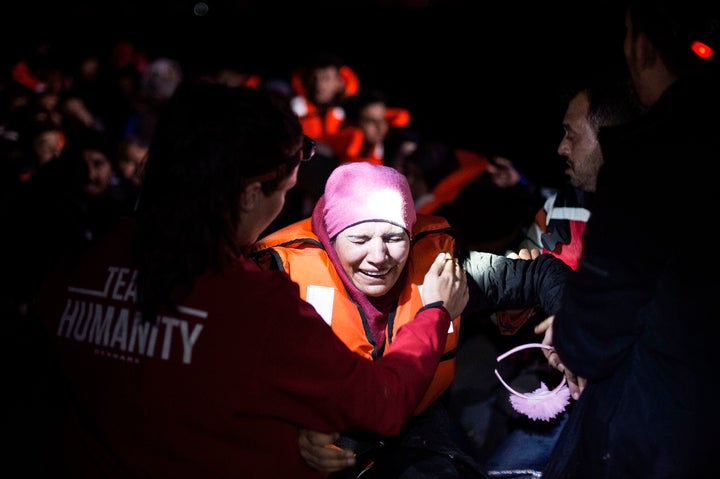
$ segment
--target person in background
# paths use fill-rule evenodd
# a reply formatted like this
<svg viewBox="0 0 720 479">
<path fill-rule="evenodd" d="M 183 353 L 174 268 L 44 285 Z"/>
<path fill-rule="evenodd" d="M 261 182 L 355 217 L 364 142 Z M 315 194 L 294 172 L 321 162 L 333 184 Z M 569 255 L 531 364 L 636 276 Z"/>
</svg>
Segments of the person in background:
<svg viewBox="0 0 720 479">
<path fill-rule="evenodd" d="M 384 165 L 389 133 L 393 130 L 403 130 L 409 127 L 411 116 L 410 111 L 404 108 L 389 105 L 385 94 L 378 89 L 365 89 L 345 102 L 346 119 L 336 134 L 328 136 L 326 141 L 331 148 L 338 164 L 349 162 L 365 161 L 380 165 Z"/>
<path fill-rule="evenodd" d="M 305 427 L 328 432 L 347 429 L 396 434 L 417 405 L 439 361 L 451 319 L 462 311 L 468 300 L 466 273 L 447 251 L 432 258 L 423 278 L 425 303 L 416 305 L 415 319 L 400 330 L 384 358 L 370 362 L 348 350 L 313 308 L 299 297 L 297 285 L 282 273 L 261 271 L 246 251 L 282 208 L 286 192 L 295 185 L 299 164 L 312 158 L 315 142 L 304 136 L 297 118 L 286 102 L 263 90 L 194 82 L 181 84 L 158 119 L 146 164 L 142 193 L 136 212 L 95 243 L 80 257 L 64 263 L 50 274 L 32 303 L 31 318 L 39 322 L 45 334 L 36 345 L 48 343 L 60 387 L 47 397 L 56 402 L 59 435 L 39 433 L 32 447 L 36 452 L 49 445 L 48 474 L 65 477 L 226 478 L 323 478 L 304 463 L 297 450 L 298 429 Z M 376 386 L 384 394 L 368 398 L 365 393 Z"/>
<path fill-rule="evenodd" d="M 149 145 L 139 137 L 133 135 L 129 135 L 120 141 L 118 145 L 117 164 L 117 169 L 120 175 L 139 187 L 142 183 L 142 177 L 144 165 L 147 155 L 149 149 Z"/>
<path fill-rule="evenodd" d="M 318 142 L 319 153 L 326 154 L 325 140 L 327 136 L 336 134 L 346 119 L 344 105 L 347 100 L 358 93 L 360 86 L 360 81 L 355 71 L 337 54 L 325 51 L 314 51 L 301 64 L 292 71 L 290 83 L 294 94 L 290 100 L 293 110 L 299 117 L 304 133 Z"/>
<path fill-rule="evenodd" d="M 390 165 L 404 173 L 408 178 L 418 212 L 446 217 L 468 249 L 504 254 L 511 245 L 515 245 L 521 236 L 521 227 L 529 223 L 543 200 L 539 189 L 517 171 L 511 160 L 501 155 L 487 155 L 435 141 L 425 141 L 421 139 L 407 155 L 394 155 Z"/>
<path fill-rule="evenodd" d="M 68 137 L 60 155 L 40 166 L 8 199 L 9 206 L 2 219 L 8 230 L 0 239 L 5 271 L 2 281 L 2 296 L 13 309 L 23 315 L 31 298 L 36 292 L 46 273 L 66 258 L 74 256 L 84 250 L 97 238 L 105 234 L 115 220 L 132 211 L 138 194 L 136 187 L 118 176 L 113 168 L 114 150 L 112 143 L 104 134 L 90 130 Z"/>
<path fill-rule="evenodd" d="M 284 270 L 300 287 L 301 295 L 314 306 L 351 351 L 376 361 L 393 345 L 399 327 L 413 321 L 412 310 L 422 302 L 423 290 L 421 273 L 439 251 L 450 250 L 462 261 L 471 276 L 471 300 L 463 315 L 472 315 L 477 320 L 482 313 L 507 304 L 524 305 L 544 304 L 551 312 L 558 304 L 568 267 L 554 257 L 547 256 L 535 261 L 512 260 L 500 255 L 464 250 L 456 243 L 451 226 L 441 217 L 416 214 L 407 178 L 394 168 L 367 162 L 352 162 L 338 166 L 332 173 L 312 216 L 267 236 L 253 246 L 254 256 L 267 268 Z M 460 315 L 454 319 L 445 346 L 444 354 L 433 379 L 411 419 L 396 436 L 356 435 L 351 431 L 339 431 L 334 435 L 306 429 L 298 438 L 304 458 L 316 469 L 333 473 L 333 478 L 354 477 L 362 473 L 364 477 L 484 477 L 479 466 L 452 441 L 447 414 L 441 399 L 454 376 L 456 351 L 461 330 L 461 319 Z M 356 467 L 347 468 L 347 455 L 351 450 L 358 454 Z M 372 388 L 365 393 L 372 396 L 383 394 L 379 388 Z M 334 442 L 340 449 L 328 448 Z"/>
<path fill-rule="evenodd" d="M 184 77 L 184 71 L 180 61 L 174 57 L 158 56 L 150 61 L 140 75 L 136 100 L 133 104 L 134 110 L 125 121 L 119 141 L 128 137 L 135 137 L 146 144 L 150 142 L 158 116 L 182 81 Z"/>
<path fill-rule="evenodd" d="M 542 253 L 555 255 L 575 271 L 578 266 L 583 243 L 582 237 L 592 209 L 592 202 L 603 157 L 598 138 L 599 128 L 626 123 L 639 116 L 642 110 L 633 94 L 625 71 L 591 76 L 591 80 L 569 87 L 566 94 L 566 108 L 562 122 L 564 133 L 556 152 L 566 160 L 568 181 L 563 188 L 549 197 L 528 229 L 525 239 L 519 243 L 518 252 L 529 254 L 531 259 Z M 568 411 L 550 421 L 522 421 L 487 461 L 488 472 L 494 477 L 529 477 L 533 474 L 541 474 L 551 450 L 565 422 Z M 538 352 L 535 361 L 523 361 L 528 364 L 516 375 L 526 381 L 528 376 L 540 376 L 545 370 L 546 358 Z M 512 315 L 515 322 L 524 317 L 544 318 L 542 311 L 531 309 L 509 312 L 499 311 L 497 315 Z M 528 341 L 528 334 L 519 334 L 518 344 Z M 536 323 L 535 319 L 522 319 L 523 322 Z"/>
<path fill-rule="evenodd" d="M 382 165 L 384 160 L 386 138 L 393 129 L 404 129 L 410 122 L 410 113 L 406 109 L 387 106 L 385 96 L 379 90 L 360 90 L 359 92 L 346 100 L 343 107 L 347 116 L 336 132 L 322 135 L 323 148 L 318 151 L 318 161 L 300 171 L 297 186 L 290 194 L 288 199 L 293 204 L 286 210 L 286 214 L 278 219 L 266 232 L 269 233 L 307 217 L 311 214 L 316 203 L 322 194 L 327 180 L 335 167 L 342 163 L 364 161 Z M 292 205 L 298 207 L 293 210 Z"/>
<path fill-rule="evenodd" d="M 717 299 L 720 294 L 718 255 L 688 255 L 688 245 L 698 238 L 686 239 L 679 224 L 668 226 L 668 212 L 713 211 L 719 208 L 716 177 L 706 173 L 716 164 L 720 149 L 719 82 L 720 17 L 717 6 L 689 0 L 631 0 L 625 12 L 624 53 L 635 93 L 647 111 L 636 121 L 600 129 L 599 138 L 604 162 L 598 177 L 592 213 L 587 223 L 578 270 L 572 273 L 559 311 L 538 328 L 546 333 L 544 342 L 555 347 L 548 355 L 549 363 L 565 373 L 576 401 L 541 477 L 548 479 L 577 478 L 693 478 L 706 476 L 716 470 L 717 402 L 710 385 L 716 374 L 717 343 L 711 332 L 717 317 Z M 691 168 L 668 165 L 691 164 Z"/>
<path fill-rule="evenodd" d="M 528 227 L 525 238 L 520 242 L 518 249 L 537 249 L 544 253 L 550 253 L 562 259 L 575 271 L 578 267 L 582 246 L 582 236 L 591 213 L 592 198 L 596 189 L 598 173 L 603 162 L 603 157 L 598 138 L 598 132 L 601 127 L 623 124 L 641 114 L 641 108 L 634 96 L 625 75 L 618 74 L 616 78 L 604 77 L 570 91 L 566 109 L 562 123 L 564 133 L 557 150 L 558 154 L 566 159 L 568 180 L 563 189 L 551 195 L 536 215 L 534 222 Z"/>
<path fill-rule="evenodd" d="M 23 132 L 25 141 L 20 143 L 24 146 L 21 156 L 15 181 L 19 183 L 26 183 L 38 169 L 55 158 L 59 157 L 66 142 L 66 135 L 62 127 L 55 122 L 49 121 L 35 121 L 28 125 L 28 128 Z"/>
<path fill-rule="evenodd" d="M 294 112 L 298 115 L 305 134 L 317 142 L 317 152 L 315 160 L 299 172 L 297 186 L 290 191 L 287 198 L 287 206 L 263 235 L 284 227 L 308 216 L 312 211 L 315 203 L 322 194 L 324 185 L 329 175 L 338 163 L 338 156 L 334 146 L 329 143 L 330 139 L 337 137 L 339 130 L 346 120 L 345 102 L 358 93 L 360 86 L 359 76 L 337 53 L 325 50 L 313 50 L 291 71 L 289 86 L 291 90 L 288 100 Z"/>
</svg>

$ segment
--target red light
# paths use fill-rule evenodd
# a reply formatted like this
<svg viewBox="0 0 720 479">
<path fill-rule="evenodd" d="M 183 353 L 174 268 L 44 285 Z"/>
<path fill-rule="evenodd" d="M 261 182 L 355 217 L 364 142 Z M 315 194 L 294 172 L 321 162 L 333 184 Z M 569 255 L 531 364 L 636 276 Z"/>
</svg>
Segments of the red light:
<svg viewBox="0 0 720 479">
<path fill-rule="evenodd" d="M 713 56 L 714 52 L 712 48 L 705 44 L 699 41 L 695 41 L 691 44 L 691 48 L 696 55 L 702 59 L 709 60 Z"/>
</svg>

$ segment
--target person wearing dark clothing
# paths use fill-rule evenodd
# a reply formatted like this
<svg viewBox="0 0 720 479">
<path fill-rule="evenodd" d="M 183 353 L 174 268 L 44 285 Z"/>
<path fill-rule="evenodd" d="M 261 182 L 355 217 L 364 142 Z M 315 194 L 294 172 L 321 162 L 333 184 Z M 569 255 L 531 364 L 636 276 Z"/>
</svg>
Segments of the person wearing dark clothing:
<svg viewBox="0 0 720 479">
<path fill-rule="evenodd" d="M 701 4 L 691 0 L 633 0 L 627 8 L 624 53 L 638 99 L 649 110 L 636 121 L 599 130 L 604 163 L 599 174 L 592 216 L 587 224 L 579 269 L 571 275 L 562 304 L 548 332 L 556 351 L 548 353 L 550 363 L 566 373 L 573 395 L 579 397 L 543 473 L 543 479 L 645 478 L 676 479 L 706 477 L 716 472 L 716 436 L 720 429 L 711 381 L 717 376 L 716 339 L 711 332 L 718 317 L 716 299 L 720 296 L 719 257 L 713 253 L 699 257 L 692 254 L 692 242 L 698 239 L 697 233 L 668 223 L 670 212 L 715 211 L 720 207 L 715 176 L 706 172 L 717 164 L 720 147 L 720 96 L 718 66 L 720 32 L 717 5 Z"/>
<path fill-rule="evenodd" d="M 638 116 L 641 111 L 627 80 L 626 70 L 609 72 L 610 76 L 591 74 L 589 79 L 569 88 L 567 94 L 568 101 L 562 123 L 564 134 L 558 146 L 558 154 L 565 160 L 567 181 L 557 192 L 551 195 L 536 215 L 535 220 L 527 229 L 526 236 L 517 248 L 521 254 L 523 248 L 534 254 L 550 254 L 561 259 L 573 269 L 577 269 L 582 248 L 584 229 L 591 214 L 592 198 L 596 189 L 598 173 L 604 161 L 597 135 L 601 127 L 625 123 Z M 489 475 L 506 478 L 525 477 L 541 473 L 569 412 L 569 410 L 550 421 L 526 421 L 512 431 L 499 448 L 495 449 L 487 462 Z M 530 362 L 525 371 L 515 376 L 526 379 L 540 376 L 548 366 L 546 358 L 539 352 L 536 361 Z M 522 322 L 523 315 L 531 315 L 527 322 L 535 323 L 532 318 L 547 317 L 542 311 L 526 310 L 512 313 L 513 319 L 504 316 L 509 312 L 498 312 L 498 319 L 513 322 Z M 519 342 L 525 341 L 527 336 L 521 333 Z"/>
<path fill-rule="evenodd" d="M 395 156 L 391 165 L 404 173 L 411 185 L 418 213 L 432 214 L 446 218 L 457 232 L 458 237 L 468 249 L 503 254 L 520 241 L 523 226 L 531 222 L 533 217 L 544 201 L 540 189 L 517 171 L 511 160 L 499 155 L 486 155 L 463 148 L 456 148 L 441 142 L 419 141 L 413 151 L 404 156 Z"/>
<path fill-rule="evenodd" d="M 27 182 L 21 184 L 8 200 L 8 208 L 4 216 L 8 231 L 1 239 L 5 273 L 2 282 L 3 303 L 13 311 L 21 314 L 47 272 L 60 262 L 79 254 L 97 238 L 105 233 L 115 220 L 130 213 L 134 208 L 138 193 L 137 187 L 117 175 L 113 168 L 114 149 L 111 141 L 102 133 L 86 130 L 69 137 L 61 154 L 39 167 Z"/>
</svg>

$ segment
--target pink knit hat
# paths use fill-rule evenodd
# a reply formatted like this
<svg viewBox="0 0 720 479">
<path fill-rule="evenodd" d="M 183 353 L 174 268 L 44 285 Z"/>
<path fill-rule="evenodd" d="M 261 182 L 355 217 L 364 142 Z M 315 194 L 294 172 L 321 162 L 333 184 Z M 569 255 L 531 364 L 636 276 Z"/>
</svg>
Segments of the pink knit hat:
<svg viewBox="0 0 720 479">
<path fill-rule="evenodd" d="M 324 206 L 323 215 L 328 235 L 332 239 L 344 229 L 362 222 L 375 221 L 385 221 L 403 227 L 410 235 L 416 220 L 416 214 L 410 189 L 406 177 L 396 169 L 367 162 L 351 162 L 339 166 L 333 170 L 326 183 L 324 195 Z"/>
</svg>

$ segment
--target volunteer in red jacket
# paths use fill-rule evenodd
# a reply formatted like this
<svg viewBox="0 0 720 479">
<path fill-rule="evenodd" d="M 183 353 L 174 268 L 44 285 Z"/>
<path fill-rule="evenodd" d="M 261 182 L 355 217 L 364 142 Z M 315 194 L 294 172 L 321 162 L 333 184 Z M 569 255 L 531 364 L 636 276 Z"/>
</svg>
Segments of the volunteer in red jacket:
<svg viewBox="0 0 720 479">
<path fill-rule="evenodd" d="M 299 296 L 298 287 L 283 273 L 261 270 L 244 252 L 282 209 L 286 192 L 295 184 L 299 164 L 312 158 L 314 147 L 287 104 L 264 90 L 198 83 L 181 85 L 158 123 L 148 157 L 138 213 L 92 247 L 89 253 L 51 276 L 35 305 L 53 343 L 56 363 L 65 381 L 68 406 L 63 417 L 63 437 L 57 439 L 53 472 L 64 477 L 223 478 L 323 478 L 300 458 L 297 441 L 299 427 L 329 432 L 348 429 L 395 435 L 411 414 L 429 384 L 442 353 L 451 321 L 466 306 L 468 295 L 464 270 L 444 252 L 438 255 L 423 278 L 425 303 L 416 307 L 415 320 L 400 330 L 385 357 L 371 362 L 349 350 L 315 310 Z M 383 395 L 366 396 L 369 389 L 383 390 Z"/>
</svg>

